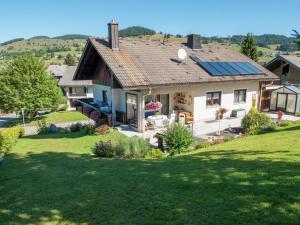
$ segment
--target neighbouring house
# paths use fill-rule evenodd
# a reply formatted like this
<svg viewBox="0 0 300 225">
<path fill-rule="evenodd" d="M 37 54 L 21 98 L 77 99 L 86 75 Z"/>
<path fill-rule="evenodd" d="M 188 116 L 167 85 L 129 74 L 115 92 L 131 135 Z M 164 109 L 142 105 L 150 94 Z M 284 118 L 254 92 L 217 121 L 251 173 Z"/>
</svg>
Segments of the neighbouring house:
<svg viewBox="0 0 300 225">
<path fill-rule="evenodd" d="M 68 67 L 68 65 L 49 65 L 48 69 L 47 70 L 50 75 L 52 75 L 55 79 L 60 80 L 63 76 L 66 71 L 67 71 Z"/>
<path fill-rule="evenodd" d="M 241 117 L 253 106 L 258 107 L 260 103 L 261 83 L 266 84 L 278 79 L 274 74 L 245 56 L 224 45 L 208 44 L 202 44 L 199 35 L 189 35 L 187 43 L 134 40 L 118 38 L 118 23 L 112 21 L 108 26 L 108 40 L 92 37 L 88 39 L 81 59 L 74 76 L 74 81 L 79 82 L 83 80 L 92 80 L 93 85 L 94 101 L 100 104 L 107 101 L 114 123 L 126 123 L 140 132 L 144 132 L 156 126 L 162 126 L 177 121 L 191 127 L 195 135 L 211 132 L 221 124 L 216 120 L 219 109 L 223 107 L 229 111 L 225 112 L 223 125 L 234 126 L 233 121 L 241 121 Z M 180 60 L 178 54 L 179 48 L 181 53 Z"/>
<path fill-rule="evenodd" d="M 59 87 L 61 87 L 63 91 L 65 97 L 66 97 L 69 108 L 67 109 L 71 110 L 75 109 L 75 105 L 77 100 L 86 100 L 92 103 L 94 94 L 93 91 L 93 84 L 92 80 L 73 80 L 74 75 L 76 70 L 76 66 L 67 66 L 66 69 L 62 75 L 62 76 L 58 82 Z"/>
<path fill-rule="evenodd" d="M 300 100 L 298 96 L 300 92 L 300 56 L 296 55 L 279 55 L 266 64 L 265 67 L 272 72 L 277 75 L 280 80 L 279 82 L 275 83 L 277 85 L 268 85 L 264 87 L 263 97 L 266 101 L 262 110 L 278 111 L 282 111 L 288 113 L 294 114 L 299 112 L 299 102 Z"/>
<path fill-rule="evenodd" d="M 279 55 L 265 65 L 266 68 L 275 74 L 280 78 L 280 83 L 284 85 L 290 85 L 288 84 L 299 86 L 300 88 L 300 55 Z"/>
</svg>

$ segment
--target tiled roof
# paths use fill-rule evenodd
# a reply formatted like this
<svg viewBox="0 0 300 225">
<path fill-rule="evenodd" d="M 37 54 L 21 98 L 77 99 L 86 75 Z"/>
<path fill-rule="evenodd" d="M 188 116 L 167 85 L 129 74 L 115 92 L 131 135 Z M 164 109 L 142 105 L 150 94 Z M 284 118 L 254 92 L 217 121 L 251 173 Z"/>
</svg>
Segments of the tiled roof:
<svg viewBox="0 0 300 225">
<path fill-rule="evenodd" d="M 107 41 L 97 38 L 89 38 L 89 40 L 113 72 L 123 88 L 136 88 L 162 86 L 170 86 L 182 84 L 192 84 L 208 82 L 222 82 L 231 81 L 254 80 L 259 80 L 278 79 L 278 77 L 260 65 L 251 60 L 245 56 L 235 51 L 224 45 L 217 45 L 213 44 L 203 45 L 200 50 L 192 50 L 185 45 L 180 43 L 167 43 L 163 44 L 157 41 L 139 41 L 120 39 L 120 46 L 119 50 L 112 50 L 108 45 Z M 190 58 L 191 55 L 195 55 L 203 61 L 247 61 L 259 68 L 265 74 L 255 75 L 216 76 L 210 75 Z M 181 64 L 177 60 L 177 53 L 179 48 L 183 48 L 188 52 L 188 56 Z"/>
<path fill-rule="evenodd" d="M 58 85 L 61 86 L 88 86 L 93 85 L 92 80 L 73 80 L 73 77 L 75 73 L 77 66 L 67 66 L 67 68 L 62 77 L 59 81 Z"/>
<path fill-rule="evenodd" d="M 68 66 L 66 65 L 50 65 L 47 70 L 50 74 L 56 77 L 62 77 L 64 73 L 65 73 L 68 68 Z"/>
</svg>

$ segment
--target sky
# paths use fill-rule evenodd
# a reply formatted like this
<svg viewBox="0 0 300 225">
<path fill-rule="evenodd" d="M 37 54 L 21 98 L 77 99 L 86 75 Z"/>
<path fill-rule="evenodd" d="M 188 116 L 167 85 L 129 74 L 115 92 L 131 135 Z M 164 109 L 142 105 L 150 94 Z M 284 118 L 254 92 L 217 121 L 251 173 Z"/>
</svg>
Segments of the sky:
<svg viewBox="0 0 300 225">
<path fill-rule="evenodd" d="M 290 36 L 292 28 L 300 31 L 300 0 L 294 0 L 216 0 L 114 0 L 15 0 L 0 0 L 0 43 L 15 38 L 28 38 L 39 35 L 45 35 L 50 37 L 67 34 L 85 34 L 93 36 L 107 36 L 107 23 L 112 19 L 118 20 L 120 29 L 135 25 L 147 27 L 159 32 L 184 35 L 192 33 L 196 33 L 206 36 L 228 36 L 238 34 L 245 34 L 249 32 L 256 34 L 281 34 Z"/>
</svg>

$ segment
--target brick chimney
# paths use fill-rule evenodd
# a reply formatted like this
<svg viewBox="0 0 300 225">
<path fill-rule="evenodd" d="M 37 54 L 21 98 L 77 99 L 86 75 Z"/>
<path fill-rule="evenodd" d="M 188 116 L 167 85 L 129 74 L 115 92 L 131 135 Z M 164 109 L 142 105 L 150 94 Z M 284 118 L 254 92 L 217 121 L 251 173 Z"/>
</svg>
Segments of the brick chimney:
<svg viewBox="0 0 300 225">
<path fill-rule="evenodd" d="M 188 38 L 187 45 L 188 47 L 194 50 L 201 49 L 201 39 L 200 35 L 194 34 L 190 34 L 189 36 L 188 34 Z"/>
<path fill-rule="evenodd" d="M 113 20 L 109 23 L 108 24 L 108 39 L 110 48 L 114 50 L 118 50 L 119 48 L 119 38 L 118 27 L 118 23 L 114 20 Z"/>
</svg>

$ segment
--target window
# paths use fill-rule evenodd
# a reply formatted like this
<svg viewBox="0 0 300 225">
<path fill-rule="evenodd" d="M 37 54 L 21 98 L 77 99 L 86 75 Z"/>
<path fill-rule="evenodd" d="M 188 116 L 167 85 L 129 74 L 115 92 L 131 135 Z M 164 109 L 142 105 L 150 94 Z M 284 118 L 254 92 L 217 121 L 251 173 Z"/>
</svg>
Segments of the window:
<svg viewBox="0 0 300 225">
<path fill-rule="evenodd" d="M 108 99 L 107 92 L 108 91 L 104 90 L 102 92 L 102 99 L 104 103 L 108 103 Z"/>
<path fill-rule="evenodd" d="M 289 69 L 289 64 L 288 64 L 282 67 L 282 75 L 287 76 L 289 72 L 290 67 Z"/>
<path fill-rule="evenodd" d="M 220 106 L 221 104 L 221 92 L 208 92 L 207 94 L 206 101 L 206 105 L 209 106 Z"/>
<path fill-rule="evenodd" d="M 245 103 L 246 101 L 246 89 L 243 89 L 239 90 L 234 90 L 234 103 Z"/>
</svg>

